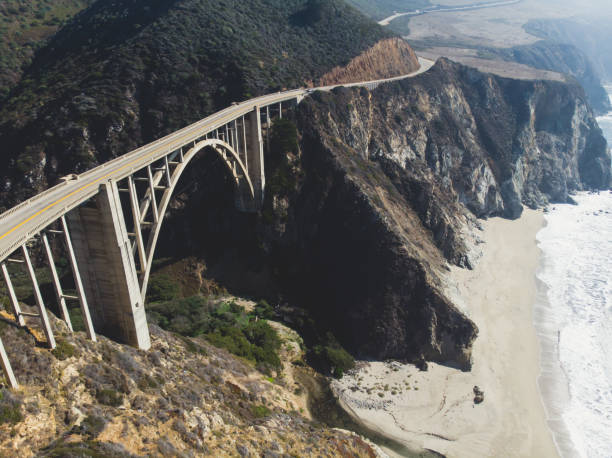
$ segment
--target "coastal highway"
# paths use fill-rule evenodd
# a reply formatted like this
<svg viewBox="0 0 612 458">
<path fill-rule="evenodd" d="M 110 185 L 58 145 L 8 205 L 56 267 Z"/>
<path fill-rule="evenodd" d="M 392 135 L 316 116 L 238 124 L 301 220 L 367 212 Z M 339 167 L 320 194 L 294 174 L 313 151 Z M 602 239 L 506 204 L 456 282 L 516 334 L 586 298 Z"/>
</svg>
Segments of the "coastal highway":
<svg viewBox="0 0 612 458">
<path fill-rule="evenodd" d="M 233 105 L 169 135 L 96 167 L 80 175 L 74 180 L 67 181 L 53 187 L 25 201 L 0 215 L 0 262 L 33 236 L 75 207 L 97 194 L 100 184 L 107 181 L 117 181 L 123 179 L 182 147 L 188 145 L 218 128 L 253 111 L 254 107 L 264 107 L 305 97 L 315 90 L 328 91 L 339 86 L 357 86 L 373 88 L 382 83 L 412 77 L 429 69 L 434 63 L 426 59 L 419 59 L 422 67 L 416 72 L 398 77 L 357 83 L 323 87 L 315 89 L 299 89 L 265 95 Z"/>
<path fill-rule="evenodd" d="M 391 22 L 396 19 L 403 16 L 416 16 L 430 13 L 449 12 L 456 12 L 469 11 L 488 8 L 507 6 L 519 3 L 523 0 L 504 0 L 498 1 L 476 3 L 458 6 L 450 6 L 438 5 L 408 12 L 398 12 L 380 21 L 379 24 L 386 27 Z"/>
</svg>

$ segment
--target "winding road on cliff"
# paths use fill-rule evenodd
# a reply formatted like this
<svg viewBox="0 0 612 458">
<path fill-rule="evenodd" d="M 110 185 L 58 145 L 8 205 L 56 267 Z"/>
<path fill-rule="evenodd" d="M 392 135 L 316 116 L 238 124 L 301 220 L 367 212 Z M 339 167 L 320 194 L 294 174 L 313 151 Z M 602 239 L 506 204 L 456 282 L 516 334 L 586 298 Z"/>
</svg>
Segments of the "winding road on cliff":
<svg viewBox="0 0 612 458">
<path fill-rule="evenodd" d="M 394 20 L 403 16 L 417 16 L 430 13 L 451 12 L 458 12 L 469 11 L 488 8 L 507 6 L 520 3 L 523 0 L 505 0 L 501 1 L 497 1 L 481 3 L 475 3 L 458 6 L 449 6 L 439 5 L 411 11 L 410 12 L 396 13 L 378 22 L 380 25 L 385 26 L 389 25 Z"/>
</svg>

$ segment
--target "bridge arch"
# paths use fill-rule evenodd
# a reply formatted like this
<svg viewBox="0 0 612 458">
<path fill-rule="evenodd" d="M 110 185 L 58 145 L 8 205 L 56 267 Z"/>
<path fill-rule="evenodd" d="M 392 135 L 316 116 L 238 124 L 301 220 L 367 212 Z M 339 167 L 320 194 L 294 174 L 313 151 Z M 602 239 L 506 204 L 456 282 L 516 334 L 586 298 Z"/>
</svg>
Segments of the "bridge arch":
<svg viewBox="0 0 612 458">
<path fill-rule="evenodd" d="M 255 199 L 255 190 L 247 168 L 238 154 L 231 145 L 220 139 L 210 138 L 196 143 L 184 154 L 171 174 L 170 184 L 164 191 L 158 207 L 159 220 L 152 226 L 145 249 L 146 257 L 140 279 L 142 300 L 145 300 L 153 260 L 159 236 L 165 215 L 177 185 L 183 173 L 191 161 L 205 148 L 210 147 L 219 155 L 232 175 L 237 197 L 241 202 L 246 199 Z M 147 208 L 152 203 L 149 192 L 140 207 L 141 216 L 146 214 Z M 161 173 L 157 180 L 161 180 Z"/>
</svg>

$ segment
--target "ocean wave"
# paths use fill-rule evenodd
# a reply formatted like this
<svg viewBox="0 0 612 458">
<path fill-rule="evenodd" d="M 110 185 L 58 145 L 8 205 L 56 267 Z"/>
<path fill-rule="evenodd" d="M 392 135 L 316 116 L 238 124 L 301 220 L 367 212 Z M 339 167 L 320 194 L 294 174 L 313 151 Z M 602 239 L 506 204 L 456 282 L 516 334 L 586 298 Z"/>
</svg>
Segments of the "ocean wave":
<svg viewBox="0 0 612 458">
<path fill-rule="evenodd" d="M 566 380 L 569 396 L 562 400 L 544 396 L 548 412 L 558 412 L 560 418 L 551 420 L 558 445 L 571 441 L 572 447 L 559 447 L 562 455 L 569 456 L 575 453 L 587 457 L 612 457 L 612 193 L 607 192 L 599 194 L 580 194 L 575 198 L 579 205 L 556 205 L 546 217 L 548 225 L 538 233 L 539 246 L 543 253 L 541 266 L 537 276 L 545 287 L 547 304 L 539 304 L 536 323 L 540 335 L 546 332 L 557 336 L 556 351 L 543 353 L 543 358 L 557 358 Z M 544 393 L 548 387 L 540 386 Z"/>
</svg>

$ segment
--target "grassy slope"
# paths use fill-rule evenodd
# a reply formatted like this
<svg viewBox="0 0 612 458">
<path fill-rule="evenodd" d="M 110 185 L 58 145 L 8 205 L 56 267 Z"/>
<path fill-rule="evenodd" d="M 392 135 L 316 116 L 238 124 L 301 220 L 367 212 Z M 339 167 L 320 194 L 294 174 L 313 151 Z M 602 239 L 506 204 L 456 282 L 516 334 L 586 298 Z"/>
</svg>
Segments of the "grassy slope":
<svg viewBox="0 0 612 458">
<path fill-rule="evenodd" d="M 52 183 L 56 177 L 74 170 L 81 171 L 194 121 L 234 101 L 270 91 L 299 86 L 348 61 L 390 34 L 341 0 L 173 0 L 120 0 L 109 2 L 100 0 L 57 34 L 39 54 L 0 112 L 0 140 L 4 146 L 2 161 L 10 164 L 1 181 L 0 202 L 15 201 Z"/>
<path fill-rule="evenodd" d="M 346 1 L 367 15 L 378 21 L 390 16 L 396 12 L 404 12 L 428 6 L 432 3 L 428 0 L 348 0 Z"/>
<path fill-rule="evenodd" d="M 19 80 L 23 67 L 29 64 L 35 51 L 68 20 L 86 7 L 92 4 L 94 0 L 3 0 L 0 4 L 0 99 L 6 96 L 11 87 Z"/>
</svg>

